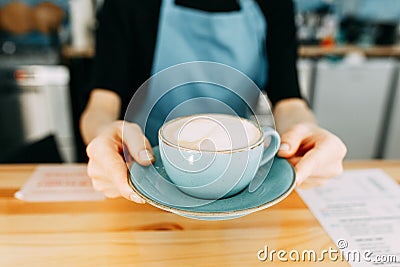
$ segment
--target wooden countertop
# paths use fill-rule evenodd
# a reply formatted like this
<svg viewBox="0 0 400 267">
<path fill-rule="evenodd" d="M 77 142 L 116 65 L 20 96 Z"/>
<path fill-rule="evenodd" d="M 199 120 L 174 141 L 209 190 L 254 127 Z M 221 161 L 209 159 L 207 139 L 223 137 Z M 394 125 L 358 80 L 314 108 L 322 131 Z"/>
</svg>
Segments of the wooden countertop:
<svg viewBox="0 0 400 267">
<path fill-rule="evenodd" d="M 354 52 L 363 54 L 368 57 L 400 57 L 400 45 L 388 46 L 379 46 L 363 47 L 351 45 L 344 45 L 342 46 L 325 47 L 319 46 L 301 46 L 299 49 L 299 56 L 304 58 L 311 57 L 321 57 L 331 55 L 340 56 L 344 56 L 347 54 Z"/>
<path fill-rule="evenodd" d="M 349 53 L 354 52 L 362 53 L 366 56 L 371 57 L 400 57 L 400 45 L 380 46 L 363 47 L 351 45 L 341 45 L 337 46 L 330 47 L 316 46 L 299 46 L 299 57 L 306 58 L 315 58 L 322 57 L 330 55 L 340 56 L 344 56 Z M 93 48 L 86 49 L 82 50 L 76 50 L 69 46 L 64 46 L 62 49 L 62 54 L 64 58 L 89 58 L 93 57 L 95 52 Z"/>
<path fill-rule="evenodd" d="M 93 57 L 95 52 L 94 48 L 90 48 L 77 50 L 70 46 L 63 46 L 61 50 L 61 55 L 62 53 L 63 58 L 69 59 L 74 58 L 91 58 Z"/>
<path fill-rule="evenodd" d="M 286 263 L 276 262 L 260 262 L 257 258 L 257 252 L 267 246 L 272 249 L 298 250 L 313 249 L 317 252 L 335 246 L 318 222 L 295 192 L 276 206 L 238 219 L 223 221 L 200 221 L 188 219 L 160 210 L 149 205 L 138 205 L 122 199 L 110 199 L 98 202 L 40 203 L 28 203 L 15 199 L 13 195 L 35 169 L 35 165 L 0 165 L 0 266 L 56 266 L 93 267 L 108 266 L 224 266 L 273 266 Z M 400 183 L 400 161 L 364 161 L 345 163 L 346 169 L 363 168 L 381 168 Z M 318 263 L 318 266 L 349 266 L 344 262 L 328 262 Z M 313 262 L 294 263 L 290 262 L 288 266 L 300 265 L 315 266 Z"/>
</svg>

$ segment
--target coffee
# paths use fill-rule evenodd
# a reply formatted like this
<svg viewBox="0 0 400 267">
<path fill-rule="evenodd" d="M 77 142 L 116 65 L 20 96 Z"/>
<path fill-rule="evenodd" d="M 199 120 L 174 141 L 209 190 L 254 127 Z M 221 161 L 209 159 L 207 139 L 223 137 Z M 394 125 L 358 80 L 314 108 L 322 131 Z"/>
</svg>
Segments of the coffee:
<svg viewBox="0 0 400 267">
<path fill-rule="evenodd" d="M 233 115 L 217 114 L 200 114 L 192 116 L 183 117 L 167 122 L 161 130 L 164 138 L 169 142 L 180 147 L 195 150 L 218 151 L 234 150 L 248 147 L 256 143 L 262 138 L 262 134 L 258 127 L 248 120 Z"/>
<path fill-rule="evenodd" d="M 232 196 L 247 187 L 256 175 L 259 167 L 271 161 L 279 148 L 280 140 L 279 134 L 273 129 L 269 127 L 263 127 L 262 130 L 250 121 L 236 116 L 220 114 L 199 114 L 191 116 L 178 118 L 167 122 L 160 128 L 159 136 L 160 155 L 165 171 L 173 184 L 187 194 L 198 198 L 209 199 L 215 199 Z M 265 144 L 265 138 L 270 138 L 269 145 Z"/>
</svg>

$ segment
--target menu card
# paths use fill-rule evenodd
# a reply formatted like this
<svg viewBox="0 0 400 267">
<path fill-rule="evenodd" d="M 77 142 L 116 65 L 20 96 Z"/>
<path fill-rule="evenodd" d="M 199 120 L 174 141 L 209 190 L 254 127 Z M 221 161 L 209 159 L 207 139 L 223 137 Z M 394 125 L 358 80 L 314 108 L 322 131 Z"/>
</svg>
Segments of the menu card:
<svg viewBox="0 0 400 267">
<path fill-rule="evenodd" d="M 82 165 L 69 165 L 41 165 L 37 167 L 35 171 L 19 191 L 15 193 L 15 197 L 22 200 L 30 202 L 49 202 L 72 201 L 95 201 L 104 200 L 105 198 L 104 194 L 96 191 L 92 188 L 92 184 L 90 179 L 86 173 L 86 166 Z"/>
<path fill-rule="evenodd" d="M 310 189 L 298 189 L 297 191 L 332 239 L 351 266 L 400 266 L 400 187 L 393 179 L 380 169 L 347 170 L 342 175 L 331 180 L 323 186 Z"/>
</svg>

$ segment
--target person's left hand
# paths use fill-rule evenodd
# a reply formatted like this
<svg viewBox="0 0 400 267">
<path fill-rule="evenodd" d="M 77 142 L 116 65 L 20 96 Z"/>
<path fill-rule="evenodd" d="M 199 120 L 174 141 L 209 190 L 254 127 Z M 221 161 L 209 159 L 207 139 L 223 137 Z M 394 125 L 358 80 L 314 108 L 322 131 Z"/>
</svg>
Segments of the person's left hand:
<svg viewBox="0 0 400 267">
<path fill-rule="evenodd" d="M 298 123 L 293 126 L 286 132 L 281 135 L 281 147 L 278 153 L 278 156 L 285 158 L 294 166 L 296 174 L 296 184 L 304 188 L 321 185 L 331 178 L 340 174 L 343 170 L 342 162 L 346 154 L 347 150 L 343 142 L 336 136 L 328 131 L 323 129 L 312 123 Z"/>
</svg>

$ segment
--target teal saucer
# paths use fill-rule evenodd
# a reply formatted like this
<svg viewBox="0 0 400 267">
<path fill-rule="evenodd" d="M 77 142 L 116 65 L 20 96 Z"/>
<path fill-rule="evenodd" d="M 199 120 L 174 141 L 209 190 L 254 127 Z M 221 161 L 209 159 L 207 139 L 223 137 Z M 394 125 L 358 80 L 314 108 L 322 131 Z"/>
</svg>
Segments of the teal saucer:
<svg viewBox="0 0 400 267">
<path fill-rule="evenodd" d="M 256 191 L 250 193 L 247 188 L 232 197 L 215 200 L 209 200 L 196 198 L 186 194 L 179 190 L 171 181 L 165 171 L 160 156 L 158 147 L 154 147 L 153 150 L 157 160 L 153 165 L 146 167 L 134 163 L 130 170 L 130 183 L 135 192 L 152 205 L 164 210 L 189 218 L 205 220 L 223 220 L 236 218 L 267 208 L 276 204 L 288 196 L 295 187 L 295 174 L 293 168 L 287 160 L 276 157 L 266 178 Z M 268 172 L 261 167 L 256 175 L 261 175 Z"/>
</svg>

